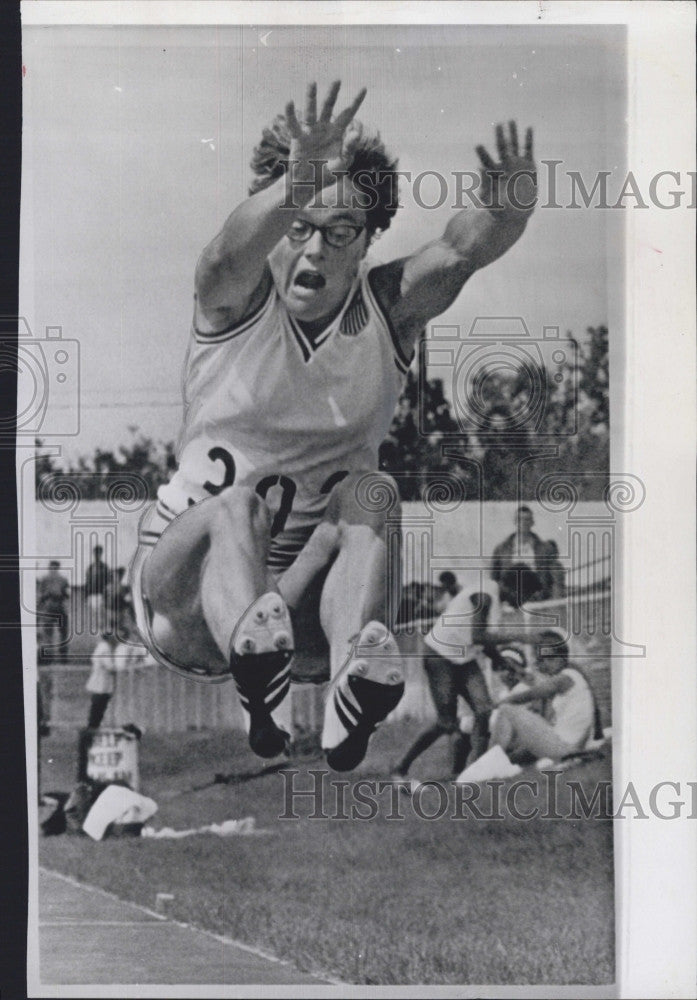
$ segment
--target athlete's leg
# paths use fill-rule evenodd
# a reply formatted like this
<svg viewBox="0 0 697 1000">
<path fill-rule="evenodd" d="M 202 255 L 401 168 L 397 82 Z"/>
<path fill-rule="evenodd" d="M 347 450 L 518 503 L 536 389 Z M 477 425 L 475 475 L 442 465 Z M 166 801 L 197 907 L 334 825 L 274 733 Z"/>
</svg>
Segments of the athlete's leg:
<svg viewBox="0 0 697 1000">
<path fill-rule="evenodd" d="M 156 543 L 143 568 L 142 590 L 152 612 L 151 630 L 154 644 L 176 664 L 193 667 L 192 674 L 204 667 L 206 676 L 233 674 L 250 719 L 250 746 L 262 756 L 274 756 L 282 750 L 287 733 L 275 726 L 270 714 L 284 700 L 289 688 L 287 668 L 292 650 L 292 632 L 283 601 L 269 592 L 276 589 L 266 566 L 270 519 L 265 503 L 253 491 L 234 487 L 188 509 L 171 522 Z"/>
<path fill-rule="evenodd" d="M 320 620 L 329 643 L 332 681 L 327 700 L 322 742 L 330 765 L 339 771 L 355 767 L 363 759 L 369 738 L 375 728 L 399 702 L 404 689 L 403 661 L 391 631 L 398 606 L 401 587 L 401 540 L 399 530 L 399 503 L 396 485 L 387 475 L 373 473 L 350 475 L 332 490 L 325 519 L 325 537 L 332 535 L 337 554 L 325 581 L 320 604 Z"/>
<path fill-rule="evenodd" d="M 557 760 L 574 751 L 574 747 L 559 737 L 552 726 L 538 714 L 520 705 L 503 704 L 499 706 L 491 734 L 491 745 L 500 745 L 509 755 L 527 752 L 538 758 L 548 757 Z"/>
<path fill-rule="evenodd" d="M 232 487 L 219 495 L 192 506 L 171 522 L 149 556 L 143 570 L 143 590 L 153 610 L 153 635 L 163 651 L 175 653 L 178 661 L 196 660 L 221 673 L 228 672 L 232 634 L 239 619 L 254 600 L 274 587 L 265 566 L 269 540 L 269 516 L 265 503 L 251 490 Z"/>
<path fill-rule="evenodd" d="M 369 621 L 378 621 L 391 630 L 397 612 L 401 590 L 401 538 L 399 533 L 400 509 L 396 484 L 389 476 L 378 473 L 350 475 L 332 490 L 325 518 L 325 532 L 328 526 L 334 536 L 337 555 L 323 588 L 320 610 L 321 622 L 330 644 L 330 660 L 332 677 L 341 668 L 351 650 L 354 637 Z"/>
</svg>

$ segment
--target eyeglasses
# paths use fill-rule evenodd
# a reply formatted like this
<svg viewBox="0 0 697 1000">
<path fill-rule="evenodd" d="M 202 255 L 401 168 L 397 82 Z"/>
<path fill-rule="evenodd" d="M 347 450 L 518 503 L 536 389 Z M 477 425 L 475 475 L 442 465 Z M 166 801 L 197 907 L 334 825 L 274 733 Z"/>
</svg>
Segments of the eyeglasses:
<svg viewBox="0 0 697 1000">
<path fill-rule="evenodd" d="M 304 220 L 296 219 L 292 224 L 287 234 L 290 240 L 297 243 L 303 243 L 308 242 L 316 230 L 321 233 L 324 241 L 329 245 L 336 248 L 343 248 L 353 243 L 364 230 L 366 226 L 358 226 L 342 223 L 326 226 L 319 226 Z"/>
</svg>

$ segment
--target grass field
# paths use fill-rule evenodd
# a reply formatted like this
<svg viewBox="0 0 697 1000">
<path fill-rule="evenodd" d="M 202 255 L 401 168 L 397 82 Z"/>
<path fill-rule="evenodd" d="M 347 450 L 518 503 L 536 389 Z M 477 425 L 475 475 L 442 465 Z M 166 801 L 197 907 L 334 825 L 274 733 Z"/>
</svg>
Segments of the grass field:
<svg viewBox="0 0 697 1000">
<path fill-rule="evenodd" d="M 407 796 L 400 796 L 402 819 L 389 819 L 389 793 L 381 798 L 381 814 L 371 821 L 306 819 L 311 803 L 296 806 L 305 819 L 283 820 L 285 780 L 278 772 L 236 783 L 213 783 L 215 773 L 250 775 L 265 765 L 249 753 L 240 734 L 192 733 L 180 736 L 145 736 L 141 749 L 141 789 L 160 804 L 153 826 L 188 827 L 251 815 L 269 835 L 221 839 L 207 834 L 177 841 L 115 838 L 96 843 L 80 835 L 41 839 L 40 863 L 152 908 L 157 891 L 174 894 L 172 917 L 262 947 L 302 969 L 357 984 L 604 983 L 613 981 L 613 886 L 611 822 L 603 818 L 518 821 L 504 810 L 502 820 L 451 819 L 451 808 L 440 820 L 426 821 L 415 814 Z M 42 741 L 42 791 L 70 789 L 74 783 L 75 735 L 63 730 Z M 414 727 L 402 723 L 382 727 L 360 771 L 333 779 L 383 778 Z M 559 812 L 564 815 L 568 780 L 581 780 L 586 789 L 610 777 L 610 760 L 600 760 L 559 775 Z M 414 777 L 437 778 L 447 774 L 446 745 L 441 742 L 416 763 Z M 321 760 L 296 762 L 298 786 L 309 787 L 307 768 L 323 768 Z M 423 809 L 435 813 L 439 800 L 423 796 Z M 530 801 L 520 789 L 518 808 L 528 810 Z M 325 811 L 337 812 L 331 796 Z M 346 788 L 348 810 L 354 800 Z"/>
</svg>

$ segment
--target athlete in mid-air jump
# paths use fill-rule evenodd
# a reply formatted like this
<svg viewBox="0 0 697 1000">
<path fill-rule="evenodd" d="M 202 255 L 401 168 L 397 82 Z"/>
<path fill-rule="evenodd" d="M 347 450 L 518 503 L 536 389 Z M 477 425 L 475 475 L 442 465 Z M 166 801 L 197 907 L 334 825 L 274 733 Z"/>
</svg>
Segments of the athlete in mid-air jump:
<svg viewBox="0 0 697 1000">
<path fill-rule="evenodd" d="M 331 678 L 322 741 L 330 767 L 344 771 L 363 760 L 371 733 L 399 701 L 404 688 L 403 665 L 387 618 L 398 603 L 388 595 L 402 585 L 395 557 L 388 570 L 386 525 L 395 525 L 396 487 L 378 471 L 378 448 L 388 429 L 416 344 L 427 322 L 449 307 L 474 272 L 500 258 L 524 233 L 535 191 L 531 130 L 520 152 L 515 123 L 496 129 L 499 162 L 477 147 L 483 165 L 479 195 L 484 207 L 469 207 L 454 214 L 442 236 L 408 256 L 369 269 L 363 260 L 372 240 L 389 226 L 397 206 L 396 166 L 378 136 L 368 134 L 354 118 L 367 93 L 363 89 L 345 110 L 333 115 L 340 86 L 336 81 L 318 110 L 316 84 L 309 85 L 304 116 L 299 117 L 292 101 L 264 134 L 252 161 L 254 177 L 248 198 L 237 207 L 199 258 L 195 276 L 195 307 L 185 373 L 185 417 L 179 442 L 177 471 L 142 519 L 132 578 L 139 627 L 155 658 L 187 676 L 214 681 L 233 677 L 249 719 L 249 744 L 259 756 L 274 757 L 288 744 L 280 709 L 290 687 L 290 660 L 317 627 L 328 640 Z M 387 493 L 395 504 L 376 502 Z M 511 204 L 512 177 L 518 200 Z"/>
</svg>

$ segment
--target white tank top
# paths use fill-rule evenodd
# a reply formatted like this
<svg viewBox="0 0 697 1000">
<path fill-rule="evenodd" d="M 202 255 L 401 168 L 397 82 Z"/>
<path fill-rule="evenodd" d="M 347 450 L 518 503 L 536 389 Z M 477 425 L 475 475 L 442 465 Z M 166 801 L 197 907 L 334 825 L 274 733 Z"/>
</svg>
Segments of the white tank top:
<svg viewBox="0 0 697 1000">
<path fill-rule="evenodd" d="M 572 680 L 572 688 L 554 696 L 551 700 L 545 715 L 560 737 L 575 746 L 583 746 L 592 733 L 594 710 L 593 696 L 588 683 L 578 670 L 568 667 L 561 672 Z"/>
<path fill-rule="evenodd" d="M 455 664 L 462 665 L 475 656 L 479 647 L 473 641 L 472 630 L 476 623 L 476 605 L 471 602 L 472 595 L 479 593 L 487 594 L 491 601 L 488 619 L 488 627 L 499 630 L 502 625 L 501 605 L 498 594 L 498 586 L 490 580 L 478 579 L 467 585 L 454 597 L 445 610 L 438 618 L 424 640 L 427 646 Z M 480 576 L 480 571 L 476 571 L 472 576 Z"/>
<path fill-rule="evenodd" d="M 178 469 L 168 484 L 158 490 L 158 500 L 175 513 L 234 484 L 252 488 L 265 498 L 273 516 L 272 539 L 277 568 L 290 563 L 324 513 L 331 488 L 346 473 L 377 470 L 378 449 L 389 428 L 410 360 L 405 357 L 371 289 L 368 268 L 361 270 L 340 314 L 312 341 L 289 314 L 272 285 L 268 296 L 255 313 L 240 325 L 218 333 L 204 333 L 193 327 L 185 364 L 184 381 L 184 421 L 177 448 Z"/>
</svg>

